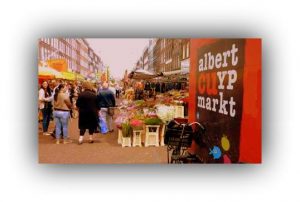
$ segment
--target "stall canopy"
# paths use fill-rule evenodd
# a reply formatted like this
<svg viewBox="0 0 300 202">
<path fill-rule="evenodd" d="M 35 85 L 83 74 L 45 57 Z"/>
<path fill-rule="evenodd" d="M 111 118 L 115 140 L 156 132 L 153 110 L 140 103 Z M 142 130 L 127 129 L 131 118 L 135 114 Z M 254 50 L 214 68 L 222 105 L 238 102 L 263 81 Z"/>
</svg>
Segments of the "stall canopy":
<svg viewBox="0 0 300 202">
<path fill-rule="evenodd" d="M 139 69 L 138 70 L 132 71 L 129 75 L 128 77 L 132 79 L 143 80 L 152 79 L 159 76 L 162 76 L 148 71 L 147 70 Z"/>
<path fill-rule="evenodd" d="M 163 76 L 177 75 L 181 74 L 182 73 L 181 70 L 176 70 L 174 71 L 166 72 L 162 73 L 165 75 Z"/>
<path fill-rule="evenodd" d="M 85 79 L 85 77 L 80 74 L 76 73 L 75 74 L 75 79 L 80 81 L 84 81 Z"/>
<path fill-rule="evenodd" d="M 63 77 L 61 78 L 68 80 L 73 81 L 77 78 L 76 77 L 75 73 L 71 72 L 62 72 Z"/>
<path fill-rule="evenodd" d="M 41 77 L 46 77 L 53 78 L 51 77 L 60 78 L 64 76 L 58 71 L 52 68 L 45 66 L 40 66 L 38 69 L 38 76 Z"/>
</svg>

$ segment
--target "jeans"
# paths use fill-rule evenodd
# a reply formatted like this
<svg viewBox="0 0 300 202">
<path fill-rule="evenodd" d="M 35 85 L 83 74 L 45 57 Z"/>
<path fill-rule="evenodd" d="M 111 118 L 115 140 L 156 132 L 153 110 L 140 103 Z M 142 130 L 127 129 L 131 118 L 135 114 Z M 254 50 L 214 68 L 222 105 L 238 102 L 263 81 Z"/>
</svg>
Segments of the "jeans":
<svg viewBox="0 0 300 202">
<path fill-rule="evenodd" d="M 105 120 L 109 131 L 112 131 L 113 130 L 112 121 L 113 123 L 112 116 L 109 115 L 108 112 L 108 108 L 101 108 L 100 111 L 100 116 Z"/>
<path fill-rule="evenodd" d="M 42 124 L 43 128 L 43 132 L 47 132 L 48 131 L 48 127 L 50 122 L 51 114 L 51 109 L 49 109 L 45 107 L 46 108 L 42 109 L 43 120 Z"/>
<path fill-rule="evenodd" d="M 56 128 L 55 135 L 57 140 L 60 139 L 61 129 L 62 127 L 63 131 L 63 138 L 66 139 L 68 138 L 68 121 L 70 116 L 70 112 L 66 111 L 54 111 L 54 114 L 53 112 Z"/>
</svg>

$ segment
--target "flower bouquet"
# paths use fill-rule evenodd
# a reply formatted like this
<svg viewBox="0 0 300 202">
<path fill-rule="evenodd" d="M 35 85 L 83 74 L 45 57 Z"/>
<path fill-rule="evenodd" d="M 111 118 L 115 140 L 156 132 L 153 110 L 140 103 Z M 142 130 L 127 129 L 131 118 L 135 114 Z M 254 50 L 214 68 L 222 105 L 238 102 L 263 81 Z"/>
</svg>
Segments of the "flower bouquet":
<svg viewBox="0 0 300 202">
<path fill-rule="evenodd" d="M 143 110 L 141 109 L 140 109 L 136 111 L 133 118 L 135 119 L 144 120 L 145 119 L 145 115 Z"/>
<path fill-rule="evenodd" d="M 172 103 L 173 100 L 172 97 L 168 96 L 170 97 L 165 97 L 163 101 L 164 104 L 168 104 L 168 105 Z"/>
<path fill-rule="evenodd" d="M 125 99 L 130 100 L 128 101 L 132 101 L 134 98 L 134 93 L 133 89 L 128 89 L 130 90 L 126 91 L 125 95 Z"/>
<path fill-rule="evenodd" d="M 155 110 L 156 109 L 149 109 L 149 110 L 146 116 L 148 118 L 158 118 L 157 114 Z"/>
<path fill-rule="evenodd" d="M 155 105 L 156 104 L 154 100 L 149 99 L 148 101 L 147 99 L 146 106 L 149 108 L 153 108 Z"/>
<path fill-rule="evenodd" d="M 130 137 L 132 133 L 132 128 L 129 123 L 130 122 L 126 122 L 121 124 L 122 129 L 122 133 L 123 137 Z"/>
<path fill-rule="evenodd" d="M 149 108 L 144 107 L 143 110 L 144 115 L 146 116 L 148 114 L 149 110 Z"/>
<path fill-rule="evenodd" d="M 128 120 L 128 119 L 126 114 L 120 114 L 115 120 L 116 127 L 119 129 L 122 129 L 122 124 L 129 121 Z"/>
<path fill-rule="evenodd" d="M 143 121 L 138 119 L 132 119 L 130 122 L 130 126 L 131 126 L 133 130 L 142 130 L 143 128 Z"/>
<path fill-rule="evenodd" d="M 175 110 L 174 106 L 158 105 L 156 106 L 157 112 L 157 116 L 165 123 L 166 123 L 172 120 L 173 118 L 174 120 L 175 114 Z"/>
<path fill-rule="evenodd" d="M 138 108 L 145 106 L 145 101 L 143 100 L 138 100 L 136 101 L 135 102 L 135 106 Z"/>
</svg>

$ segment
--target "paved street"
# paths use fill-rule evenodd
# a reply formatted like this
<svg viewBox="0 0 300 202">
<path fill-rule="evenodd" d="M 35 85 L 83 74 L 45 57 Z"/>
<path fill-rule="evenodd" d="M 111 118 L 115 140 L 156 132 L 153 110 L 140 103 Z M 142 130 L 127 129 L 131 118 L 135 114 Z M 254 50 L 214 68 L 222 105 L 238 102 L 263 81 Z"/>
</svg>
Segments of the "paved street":
<svg viewBox="0 0 300 202">
<path fill-rule="evenodd" d="M 56 145 L 54 139 L 50 136 L 43 136 L 41 132 L 41 124 L 39 124 L 39 162 L 42 163 L 74 164 L 144 164 L 163 163 L 167 163 L 167 156 L 166 147 L 128 147 L 122 148 L 121 145 L 117 144 L 117 131 L 115 128 L 115 132 L 105 135 L 98 133 L 94 136 L 95 143 L 91 144 L 88 143 L 88 131 L 85 135 L 85 142 L 81 145 L 77 145 L 79 134 L 77 126 L 78 119 L 71 119 L 69 126 L 70 139 L 74 142 L 70 144 L 62 144 Z M 52 120 L 48 131 L 53 131 L 54 123 Z"/>
</svg>

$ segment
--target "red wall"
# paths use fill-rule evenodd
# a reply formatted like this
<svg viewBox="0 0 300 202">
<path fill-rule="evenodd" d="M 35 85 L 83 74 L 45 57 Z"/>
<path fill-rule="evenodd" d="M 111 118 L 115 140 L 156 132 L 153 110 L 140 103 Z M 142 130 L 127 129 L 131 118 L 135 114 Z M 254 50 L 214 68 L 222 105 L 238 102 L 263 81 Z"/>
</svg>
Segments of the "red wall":
<svg viewBox="0 0 300 202">
<path fill-rule="evenodd" d="M 261 163 L 262 159 L 262 133 L 261 129 L 262 125 L 262 99 L 261 95 L 262 89 L 262 82 L 261 78 L 262 74 L 262 60 L 261 39 L 246 39 L 245 56 L 244 79 L 244 90 L 243 109 L 242 124 L 241 129 L 240 152 L 240 162 Z"/>
</svg>

